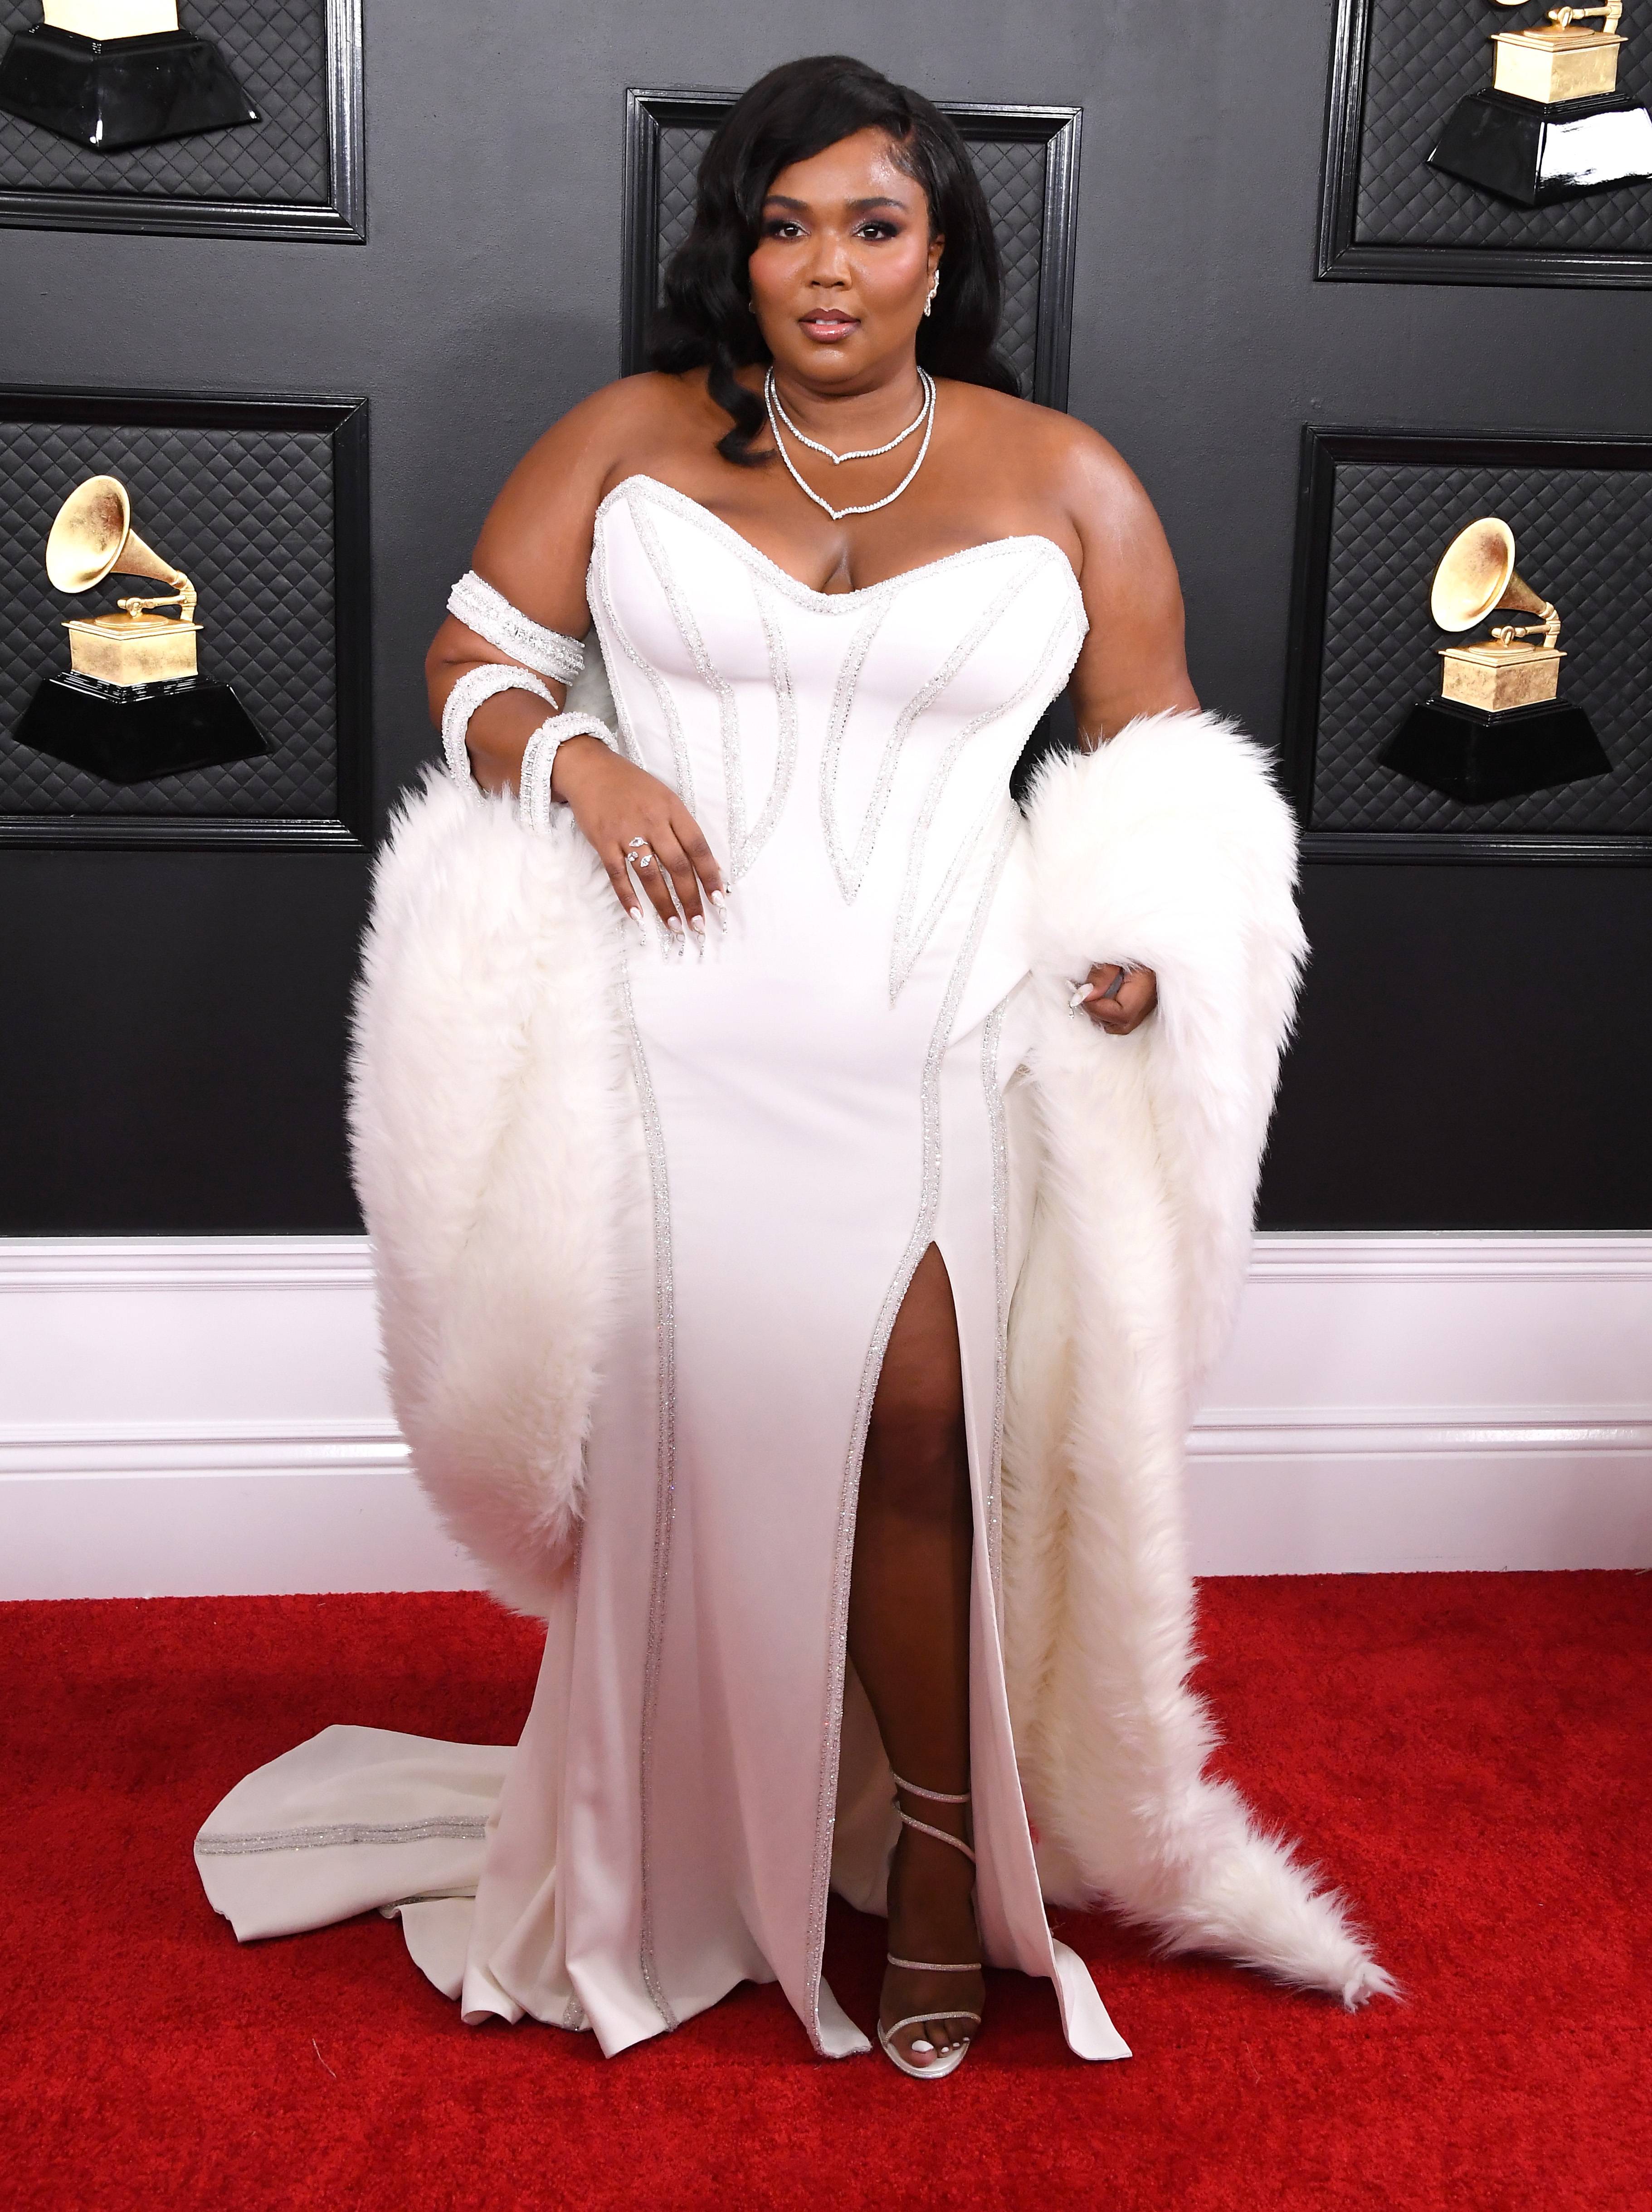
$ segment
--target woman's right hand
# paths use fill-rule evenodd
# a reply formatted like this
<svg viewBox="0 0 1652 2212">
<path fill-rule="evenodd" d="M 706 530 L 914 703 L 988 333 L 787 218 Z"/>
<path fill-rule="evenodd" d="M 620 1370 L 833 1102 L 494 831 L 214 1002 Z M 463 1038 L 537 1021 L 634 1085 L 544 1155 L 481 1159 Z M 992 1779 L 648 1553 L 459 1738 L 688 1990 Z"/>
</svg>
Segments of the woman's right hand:
<svg viewBox="0 0 1652 2212">
<path fill-rule="evenodd" d="M 623 909 L 641 926 L 643 917 L 637 903 L 636 885 L 640 884 L 667 931 L 681 939 L 684 925 L 703 938 L 707 926 L 702 895 L 720 910 L 727 896 L 722 873 L 697 823 L 674 793 L 660 781 L 612 751 L 598 739 L 584 734 L 563 741 L 553 761 L 552 794 L 569 805 L 578 827 L 598 855 Z"/>
</svg>

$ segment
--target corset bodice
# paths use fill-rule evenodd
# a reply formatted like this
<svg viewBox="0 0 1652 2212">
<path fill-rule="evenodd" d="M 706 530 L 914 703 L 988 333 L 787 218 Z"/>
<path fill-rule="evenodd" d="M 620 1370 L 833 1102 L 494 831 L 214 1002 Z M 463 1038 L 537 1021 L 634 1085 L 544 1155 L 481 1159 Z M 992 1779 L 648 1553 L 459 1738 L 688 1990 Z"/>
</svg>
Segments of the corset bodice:
<svg viewBox="0 0 1652 2212">
<path fill-rule="evenodd" d="M 632 476 L 609 495 L 598 513 L 590 594 L 629 756 L 680 793 L 734 884 L 774 864 L 844 911 L 865 906 L 884 939 L 891 994 L 898 994 L 926 943 L 948 920 L 969 863 L 1006 811 L 1009 774 L 1040 715 L 1064 685 L 1088 626 L 1071 564 L 1053 541 L 1039 536 L 1001 538 L 857 591 L 823 594 L 799 582 L 707 509 L 648 477 Z"/>
</svg>

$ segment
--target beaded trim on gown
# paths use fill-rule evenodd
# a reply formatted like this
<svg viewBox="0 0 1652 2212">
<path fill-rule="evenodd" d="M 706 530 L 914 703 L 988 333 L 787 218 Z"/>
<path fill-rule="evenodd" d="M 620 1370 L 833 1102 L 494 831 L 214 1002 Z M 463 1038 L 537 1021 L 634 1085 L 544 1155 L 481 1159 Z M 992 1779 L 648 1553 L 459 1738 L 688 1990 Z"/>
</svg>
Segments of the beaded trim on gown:
<svg viewBox="0 0 1652 2212">
<path fill-rule="evenodd" d="M 837 2057 L 870 2047 L 821 1977 L 829 1888 L 878 1910 L 896 1827 L 888 1765 L 845 1650 L 858 1472 L 884 1345 L 916 1264 L 932 1242 L 948 1267 L 958 1322 L 975 1526 L 971 1640 L 971 1779 L 985 1957 L 1053 1980 L 1071 2048 L 1090 2058 L 1127 2056 L 1080 1960 L 1049 1936 L 1016 1766 L 1003 1668 L 998 1489 L 1007 1322 L 1031 1188 L 1022 836 L 1008 776 L 1037 718 L 1065 684 L 1086 626 L 1071 564 L 1048 538 L 1005 538 L 856 592 L 823 595 L 799 583 L 702 507 L 647 477 L 632 476 L 599 507 L 588 587 L 628 754 L 678 790 L 726 871 L 730 923 L 679 955 L 655 927 L 630 933 L 623 979 L 637 1095 L 635 1204 L 626 1209 L 618 1304 L 592 1416 L 580 1555 L 554 1607 L 532 1714 L 514 1752 L 333 1729 L 241 1783 L 207 1822 L 197 1853 L 210 1896 L 244 1936 L 310 1925 L 374 1905 L 400 1911 L 416 1959 L 473 2019 L 531 2017 L 593 2031 L 610 2054 L 692 2016 L 744 1980 L 779 1980 L 818 2051 Z"/>
</svg>

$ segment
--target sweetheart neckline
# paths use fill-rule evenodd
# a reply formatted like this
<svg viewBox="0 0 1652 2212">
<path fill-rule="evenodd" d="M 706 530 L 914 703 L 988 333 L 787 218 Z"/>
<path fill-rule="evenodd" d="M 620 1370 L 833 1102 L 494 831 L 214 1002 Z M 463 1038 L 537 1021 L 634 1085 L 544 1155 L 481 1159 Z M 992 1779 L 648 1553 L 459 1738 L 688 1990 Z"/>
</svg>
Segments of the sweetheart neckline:
<svg viewBox="0 0 1652 2212">
<path fill-rule="evenodd" d="M 1020 544 L 1042 544 L 1054 553 L 1082 607 L 1082 590 L 1068 556 L 1056 542 L 1043 533 L 1012 533 L 964 548 L 899 572 L 876 583 L 837 592 L 824 592 L 802 581 L 706 505 L 644 471 L 633 471 L 605 494 L 596 511 L 595 521 L 601 522 L 608 509 L 632 486 L 641 484 L 664 496 L 667 503 L 688 512 L 732 541 L 743 553 L 770 572 L 774 580 L 805 599 L 829 607 L 848 604 L 1004 546 Z"/>
</svg>

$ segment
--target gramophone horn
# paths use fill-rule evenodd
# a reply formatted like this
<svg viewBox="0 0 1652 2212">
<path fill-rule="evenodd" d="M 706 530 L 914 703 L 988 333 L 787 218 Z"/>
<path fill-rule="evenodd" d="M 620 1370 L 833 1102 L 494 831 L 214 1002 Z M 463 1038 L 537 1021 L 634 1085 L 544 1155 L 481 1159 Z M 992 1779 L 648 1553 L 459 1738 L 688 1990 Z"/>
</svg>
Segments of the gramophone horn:
<svg viewBox="0 0 1652 2212">
<path fill-rule="evenodd" d="M 68 496 L 58 513 L 48 538 L 45 564 L 53 586 L 67 593 L 85 592 L 111 573 L 141 575 L 164 581 L 194 596 L 187 578 L 154 552 L 131 526 L 130 502 L 125 487 L 113 477 L 100 476 L 87 480 Z"/>
<path fill-rule="evenodd" d="M 1470 524 L 1452 541 L 1440 562 L 1433 580 L 1430 607 L 1434 622 L 1441 628 L 1456 632 L 1474 626 L 1501 603 L 1503 592 L 1515 573 L 1515 540 L 1508 525 L 1497 518 L 1484 518 Z"/>
<path fill-rule="evenodd" d="M 1436 569 L 1431 589 L 1430 611 L 1436 626 L 1453 632 L 1469 629 L 1492 612 L 1504 609 L 1527 611 L 1548 618 L 1553 609 L 1515 572 L 1515 539 L 1508 525 L 1498 518 L 1482 518 L 1467 526 L 1449 544 Z"/>
</svg>

